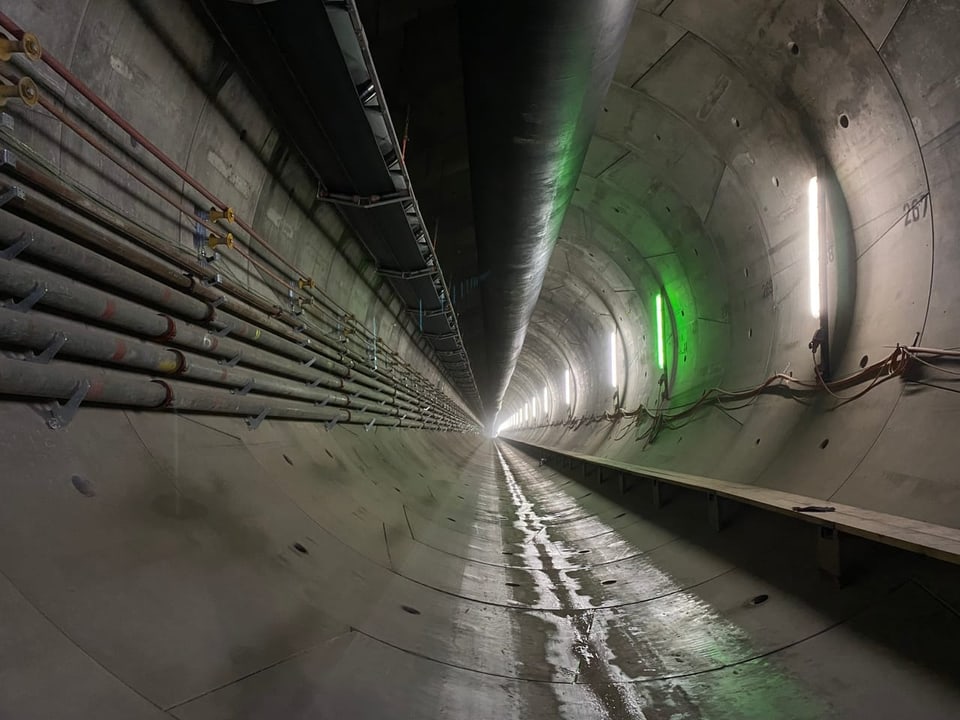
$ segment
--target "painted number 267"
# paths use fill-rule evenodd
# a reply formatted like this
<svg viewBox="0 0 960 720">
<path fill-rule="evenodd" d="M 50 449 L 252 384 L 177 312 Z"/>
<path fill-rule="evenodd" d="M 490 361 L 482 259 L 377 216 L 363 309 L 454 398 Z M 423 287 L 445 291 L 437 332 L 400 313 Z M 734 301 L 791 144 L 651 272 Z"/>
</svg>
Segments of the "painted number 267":
<svg viewBox="0 0 960 720">
<path fill-rule="evenodd" d="M 925 194 L 903 205 L 904 221 L 904 225 L 908 226 L 912 223 L 918 222 L 922 218 L 926 217 L 928 211 L 929 199 L 929 195 Z"/>
</svg>

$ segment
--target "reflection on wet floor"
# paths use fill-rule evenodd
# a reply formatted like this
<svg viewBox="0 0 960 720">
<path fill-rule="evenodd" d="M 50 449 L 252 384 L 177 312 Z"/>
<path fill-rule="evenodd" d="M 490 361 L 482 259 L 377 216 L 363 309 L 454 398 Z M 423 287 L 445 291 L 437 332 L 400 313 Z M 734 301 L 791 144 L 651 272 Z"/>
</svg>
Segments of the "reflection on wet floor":
<svg viewBox="0 0 960 720">
<path fill-rule="evenodd" d="M 601 537 L 613 544 L 625 542 L 618 531 L 595 514 L 586 515 L 577 500 L 583 486 L 561 487 L 567 479 L 503 444 L 497 445 L 494 467 L 497 482 L 502 486 L 502 514 L 512 518 L 513 535 L 506 550 L 519 561 L 511 572 L 522 579 L 514 593 L 514 605 L 530 608 L 558 608 L 562 610 L 520 610 L 513 616 L 515 648 L 521 661 L 519 677 L 535 675 L 534 668 L 548 666 L 557 717 L 585 717 L 584 707 L 593 707 L 592 717 L 618 719 L 663 717 L 689 718 L 716 717 L 703 709 L 713 704 L 717 712 L 737 706 L 727 699 L 717 705 L 695 695 L 695 676 L 738 666 L 730 673 L 732 693 L 741 672 L 748 674 L 758 710 L 767 712 L 784 701 L 791 705 L 790 717 L 826 717 L 819 703 L 799 698 L 803 693 L 761 656 L 745 632 L 643 555 L 634 558 L 627 569 L 643 578 L 650 587 L 638 596 L 630 577 L 621 584 L 618 563 L 591 565 L 578 545 L 584 537 Z M 540 696 L 540 706 L 527 708 L 531 715 L 546 717 Z M 742 708 L 744 717 L 762 717 Z"/>
</svg>

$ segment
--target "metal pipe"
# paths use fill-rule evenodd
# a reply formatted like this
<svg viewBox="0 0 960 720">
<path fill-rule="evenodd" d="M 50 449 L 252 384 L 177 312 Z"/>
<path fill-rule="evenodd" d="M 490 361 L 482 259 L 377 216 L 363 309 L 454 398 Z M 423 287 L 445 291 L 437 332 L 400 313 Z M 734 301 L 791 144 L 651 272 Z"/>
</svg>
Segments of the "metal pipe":
<svg viewBox="0 0 960 720">
<path fill-rule="evenodd" d="M 0 293 L 23 300 L 38 291 L 43 293 L 36 301 L 39 305 L 129 331 L 144 337 L 167 342 L 226 359 L 238 358 L 244 362 L 279 374 L 360 395 L 370 400 L 393 402 L 393 397 L 327 374 L 310 367 L 277 357 L 269 353 L 226 338 L 220 338 L 164 315 L 157 314 L 142 306 L 89 287 L 42 268 L 27 265 L 17 259 L 0 262 Z M 416 405 L 398 403 L 399 407 L 411 411 L 417 411 Z"/>
<path fill-rule="evenodd" d="M 371 414 L 276 398 L 243 396 L 223 390 L 214 390 L 170 379 L 157 379 L 126 372 L 55 360 L 45 366 L 0 356 L 0 394 L 57 399 L 70 399 L 82 383 L 87 382 L 90 386 L 83 402 L 122 406 L 257 417 L 266 410 L 266 417 L 318 421 L 333 421 L 366 425 L 378 422 L 383 426 L 398 427 L 400 422 Z M 436 423 L 420 423 L 424 427 L 440 429 Z"/>
<path fill-rule="evenodd" d="M 209 320 L 229 328 L 231 333 L 258 343 L 270 349 L 303 362 L 311 362 L 320 369 L 346 378 L 352 375 L 349 368 L 326 357 L 319 357 L 304 346 L 250 326 L 241 320 L 229 314 L 215 311 L 210 305 L 177 292 L 168 286 L 144 276 L 98 254 L 80 247 L 40 227 L 0 210 L 0 224 L 11 237 L 0 237 L 0 247 L 8 247 L 25 237 L 33 238 L 23 253 L 71 268 L 85 276 L 149 301 L 162 308 L 193 319 Z M 116 253 L 121 249 L 126 249 L 125 260 L 135 266 L 147 268 L 167 279 L 175 282 L 183 278 L 137 250 L 124 248 L 101 232 L 93 236 L 99 246 Z M 358 376 L 359 384 L 370 386 L 388 396 L 398 396 L 398 390 L 383 382 Z M 398 401 L 409 409 L 415 407 L 412 397 L 402 398 Z M 283 330 L 289 329 L 273 321 Z"/>
</svg>

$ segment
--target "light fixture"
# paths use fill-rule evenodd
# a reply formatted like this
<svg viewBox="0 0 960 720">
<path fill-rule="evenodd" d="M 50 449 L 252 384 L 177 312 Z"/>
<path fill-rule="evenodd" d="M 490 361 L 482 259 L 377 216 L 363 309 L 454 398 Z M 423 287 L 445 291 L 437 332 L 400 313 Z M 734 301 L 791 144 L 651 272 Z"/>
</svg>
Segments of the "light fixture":
<svg viewBox="0 0 960 720">
<path fill-rule="evenodd" d="M 818 205 L 819 194 L 817 176 L 815 176 L 808 182 L 808 234 L 810 289 L 810 309 L 813 317 L 819 319 L 821 315 L 820 264 L 819 214 Z"/>
<path fill-rule="evenodd" d="M 663 305 L 662 296 L 659 292 L 656 296 L 656 312 L 657 334 L 657 349 L 658 367 L 664 370 L 665 362 L 664 337 L 663 314 Z"/>
<path fill-rule="evenodd" d="M 548 388 L 545 384 L 543 391 L 543 402 L 544 414 L 549 416 L 549 403 L 548 392 Z"/>
<path fill-rule="evenodd" d="M 571 377 L 570 370 L 566 369 L 564 373 L 565 402 L 568 407 L 571 403 Z"/>
<path fill-rule="evenodd" d="M 616 353 L 616 329 L 610 333 L 610 371 L 611 375 L 610 380 L 612 386 L 617 387 L 618 383 Z"/>
</svg>

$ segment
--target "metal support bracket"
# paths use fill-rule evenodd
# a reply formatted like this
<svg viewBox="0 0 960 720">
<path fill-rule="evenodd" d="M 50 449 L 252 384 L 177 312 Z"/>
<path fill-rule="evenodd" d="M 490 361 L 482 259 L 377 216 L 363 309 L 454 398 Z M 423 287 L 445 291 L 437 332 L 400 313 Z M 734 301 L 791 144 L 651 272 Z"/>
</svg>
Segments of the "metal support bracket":
<svg viewBox="0 0 960 720">
<path fill-rule="evenodd" d="M 303 366 L 308 368 L 313 366 L 316 361 L 317 357 L 315 356 L 309 360 L 302 363 L 301 363 Z"/>
<path fill-rule="evenodd" d="M 20 301 L 10 304 L 7 309 L 22 313 L 30 311 L 47 292 L 47 288 L 44 284 L 37 283 L 29 294 Z"/>
<path fill-rule="evenodd" d="M 245 422 L 250 430 L 257 430 L 262 422 L 267 416 L 269 408 L 265 408 L 254 418 L 246 418 Z"/>
<path fill-rule="evenodd" d="M 817 528 L 818 533 L 817 540 L 817 559 L 820 570 L 826 576 L 838 584 L 842 583 L 846 569 L 844 559 L 843 546 L 841 540 L 841 533 L 832 525 L 822 525 Z"/>
<path fill-rule="evenodd" d="M 48 427 L 53 430 L 58 430 L 64 428 L 70 423 L 77 413 L 81 404 L 91 388 L 91 382 L 85 379 L 78 382 L 76 388 L 68 401 L 64 404 L 55 402 L 47 422 Z"/>
<path fill-rule="evenodd" d="M 653 501 L 656 508 L 661 508 L 667 504 L 670 495 L 668 487 L 659 480 L 655 478 L 652 481 L 652 487 Z"/>
<path fill-rule="evenodd" d="M 231 393 L 243 396 L 247 395 L 252 389 L 255 383 L 255 379 L 250 379 L 243 387 L 239 389 L 235 388 L 231 390 Z"/>
<path fill-rule="evenodd" d="M 9 202 L 14 199 L 25 200 L 25 192 L 18 186 L 11 186 L 0 195 L 0 208 Z"/>
<path fill-rule="evenodd" d="M 315 402 L 315 405 L 320 408 L 325 407 L 329 404 L 330 398 L 328 397 L 322 402 Z"/>
<path fill-rule="evenodd" d="M 221 296 L 210 302 L 211 306 L 215 309 L 224 303 L 226 299 L 225 296 Z"/>
<path fill-rule="evenodd" d="M 712 492 L 707 494 L 708 508 L 708 518 L 710 526 L 714 531 L 719 532 L 726 526 L 730 516 L 732 507 L 730 501 L 721 497 L 715 493 Z"/>
<path fill-rule="evenodd" d="M 339 417 L 338 416 L 325 423 L 325 427 L 328 432 L 335 428 L 335 427 L 339 421 Z"/>
<path fill-rule="evenodd" d="M 14 259 L 24 251 L 34 240 L 34 236 L 24 233 L 17 242 L 0 251 L 0 259 L 6 260 L 10 260 Z"/>
<path fill-rule="evenodd" d="M 322 378 L 316 378 L 316 379 L 306 384 L 310 387 L 311 387 L 315 388 L 319 386 L 322 381 Z"/>
<path fill-rule="evenodd" d="M 231 331 L 231 327 L 225 327 L 211 332 L 217 337 L 223 338 L 227 336 Z"/>
<path fill-rule="evenodd" d="M 54 336 L 50 343 L 39 355 L 31 353 L 27 354 L 24 358 L 25 361 L 41 364 L 46 364 L 50 362 L 62 348 L 67 341 L 66 335 L 58 331 Z"/>
<path fill-rule="evenodd" d="M 222 282 L 222 277 L 220 273 L 217 273 L 212 276 L 201 280 L 201 284 L 205 287 L 210 287 L 216 285 L 220 285 Z M 223 301 L 221 298 L 221 302 Z"/>
<path fill-rule="evenodd" d="M 630 477 L 626 472 L 620 471 L 618 480 L 619 484 L 619 490 L 621 495 L 625 495 L 632 489 L 632 485 L 630 483 Z"/>
<path fill-rule="evenodd" d="M 236 366 L 240 360 L 242 353 L 238 353 L 234 357 L 228 360 L 221 359 L 218 364 L 224 365 L 231 368 Z"/>
<path fill-rule="evenodd" d="M 376 418 L 373 418 L 370 422 L 370 423 L 365 426 L 365 432 L 369 432 L 374 426 L 376 422 Z"/>
</svg>

